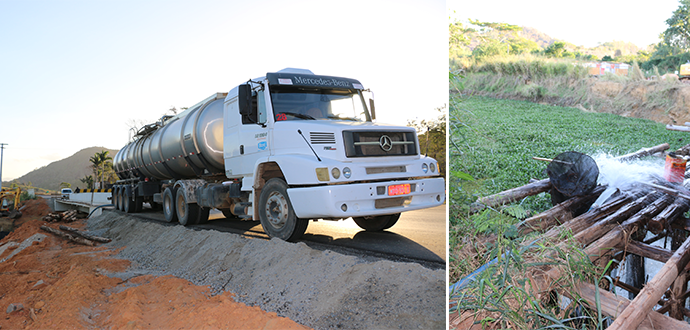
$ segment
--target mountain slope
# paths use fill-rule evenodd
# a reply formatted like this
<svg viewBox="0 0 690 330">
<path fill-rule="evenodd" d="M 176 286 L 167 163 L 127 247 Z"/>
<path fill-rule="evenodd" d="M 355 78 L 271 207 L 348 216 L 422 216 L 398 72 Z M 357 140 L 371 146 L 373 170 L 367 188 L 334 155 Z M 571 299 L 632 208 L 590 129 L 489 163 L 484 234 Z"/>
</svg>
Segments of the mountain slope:
<svg viewBox="0 0 690 330">
<path fill-rule="evenodd" d="M 93 175 L 93 171 L 89 160 L 94 154 L 103 150 L 109 151 L 109 156 L 114 157 L 118 150 L 109 149 L 101 147 L 90 147 L 79 151 L 73 155 L 67 158 L 53 162 L 48 165 L 32 171 L 16 179 L 19 183 L 26 184 L 31 183 L 32 186 L 56 191 L 62 182 L 70 183 L 73 188 L 79 187 L 84 188 L 88 188 L 79 180 L 88 175 Z"/>
</svg>

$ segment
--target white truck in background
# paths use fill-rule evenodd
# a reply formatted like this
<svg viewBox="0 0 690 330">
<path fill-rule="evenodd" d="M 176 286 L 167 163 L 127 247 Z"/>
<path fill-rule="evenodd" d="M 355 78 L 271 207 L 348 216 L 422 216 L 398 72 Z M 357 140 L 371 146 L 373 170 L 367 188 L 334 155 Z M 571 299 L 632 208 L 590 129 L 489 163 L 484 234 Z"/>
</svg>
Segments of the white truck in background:
<svg viewBox="0 0 690 330">
<path fill-rule="evenodd" d="M 210 208 L 217 208 L 228 218 L 260 221 L 268 236 L 293 241 L 304 235 L 310 219 L 339 220 L 352 217 L 359 226 L 368 231 L 378 231 L 393 227 L 402 212 L 441 205 L 445 199 L 445 180 L 440 176 L 436 160 L 421 155 L 415 128 L 381 125 L 371 121 L 375 118 L 373 100 L 365 97 L 367 92 L 359 81 L 346 78 L 316 75 L 305 69 L 287 69 L 245 82 L 226 93 L 217 93 L 173 117 L 165 116 L 158 122 L 144 126 L 114 158 L 114 167 L 120 179 L 113 188 L 113 202 L 118 209 L 129 213 L 141 211 L 145 201 L 155 208 L 162 206 L 166 221 L 187 225 L 207 222 Z"/>
</svg>

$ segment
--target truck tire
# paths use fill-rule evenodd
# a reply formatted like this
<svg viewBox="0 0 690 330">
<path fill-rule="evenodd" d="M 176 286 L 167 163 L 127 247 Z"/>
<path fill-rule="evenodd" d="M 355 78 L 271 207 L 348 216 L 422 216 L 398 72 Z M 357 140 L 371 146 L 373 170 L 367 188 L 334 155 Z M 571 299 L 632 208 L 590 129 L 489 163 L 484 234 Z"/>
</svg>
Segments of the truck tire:
<svg viewBox="0 0 690 330">
<path fill-rule="evenodd" d="M 286 182 L 279 178 L 273 178 L 268 181 L 263 188 L 260 195 L 258 209 L 261 224 L 264 230 L 269 237 L 275 237 L 287 241 L 294 241 L 300 238 L 306 230 L 308 225 L 308 219 L 300 219 L 296 217 L 287 193 L 287 186 Z"/>
<path fill-rule="evenodd" d="M 122 197 L 123 195 L 124 212 L 127 213 L 134 213 L 136 208 L 135 205 L 134 196 L 131 195 L 131 190 L 124 188 Z"/>
<path fill-rule="evenodd" d="M 118 186 L 114 186 L 111 193 L 111 202 L 116 209 L 117 209 L 117 204 L 119 188 Z"/>
<path fill-rule="evenodd" d="M 200 214 L 201 208 L 195 203 L 187 203 L 187 197 L 183 189 L 176 188 L 175 211 L 177 215 L 179 223 L 185 226 L 194 225 L 198 223 L 200 219 Z"/>
<path fill-rule="evenodd" d="M 162 196 L 163 202 L 163 211 L 165 218 L 166 222 L 177 222 L 177 215 L 175 209 L 175 194 L 177 190 L 176 188 L 167 187 L 164 191 Z"/>
<path fill-rule="evenodd" d="M 380 231 L 391 228 L 399 220 L 401 213 L 396 214 L 367 217 L 353 217 L 353 219 L 358 226 L 363 229 L 367 231 L 374 232 Z"/>
<path fill-rule="evenodd" d="M 119 189 L 118 196 L 118 210 L 125 212 L 124 211 L 125 191 L 124 187 L 122 187 Z"/>
</svg>

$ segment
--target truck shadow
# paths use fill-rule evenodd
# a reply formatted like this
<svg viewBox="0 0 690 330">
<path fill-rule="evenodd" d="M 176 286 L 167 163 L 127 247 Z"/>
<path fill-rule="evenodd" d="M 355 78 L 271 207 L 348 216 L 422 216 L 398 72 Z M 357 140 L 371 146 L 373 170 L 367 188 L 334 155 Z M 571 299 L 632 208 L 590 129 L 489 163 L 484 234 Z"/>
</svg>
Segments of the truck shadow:
<svg viewBox="0 0 690 330">
<path fill-rule="evenodd" d="M 337 238 L 327 235 L 308 233 L 303 236 L 303 240 L 342 247 L 361 249 L 378 254 L 387 255 L 385 259 L 390 259 L 390 255 L 398 256 L 404 259 L 409 259 L 420 260 L 439 263 L 445 263 L 443 256 L 440 256 L 425 247 L 406 237 L 396 233 L 387 231 L 375 232 L 369 232 L 362 230 L 357 233 L 352 237 L 341 237 Z"/>
</svg>

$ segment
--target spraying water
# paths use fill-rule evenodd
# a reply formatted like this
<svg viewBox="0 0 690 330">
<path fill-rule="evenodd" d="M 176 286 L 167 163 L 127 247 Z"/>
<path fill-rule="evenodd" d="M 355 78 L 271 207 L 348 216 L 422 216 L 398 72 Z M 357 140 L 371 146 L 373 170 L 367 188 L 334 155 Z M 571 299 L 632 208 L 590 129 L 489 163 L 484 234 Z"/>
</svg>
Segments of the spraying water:
<svg viewBox="0 0 690 330">
<path fill-rule="evenodd" d="M 595 160 L 599 169 L 598 185 L 608 185 L 608 187 L 593 204 L 592 207 L 600 206 L 617 191 L 628 191 L 639 185 L 647 183 L 652 183 L 659 180 L 663 180 L 664 166 L 664 159 L 650 159 L 621 162 L 617 160 L 612 156 L 607 154 L 598 154 L 593 157 Z"/>
</svg>

